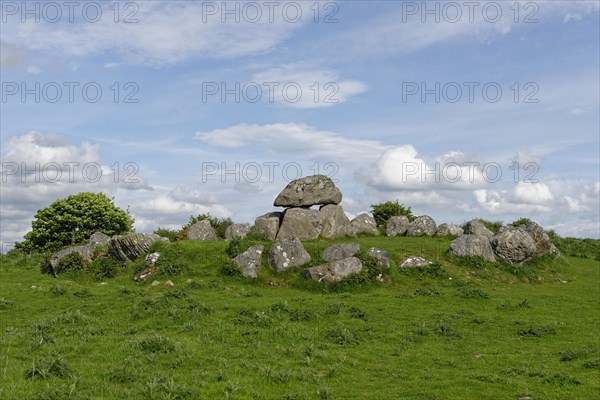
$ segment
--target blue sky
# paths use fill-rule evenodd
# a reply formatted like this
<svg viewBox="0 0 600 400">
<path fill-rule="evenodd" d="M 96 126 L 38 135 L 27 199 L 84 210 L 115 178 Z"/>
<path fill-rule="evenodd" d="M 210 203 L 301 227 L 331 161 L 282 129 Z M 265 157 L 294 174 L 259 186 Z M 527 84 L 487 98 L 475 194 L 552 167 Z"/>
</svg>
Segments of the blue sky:
<svg viewBox="0 0 600 400">
<path fill-rule="evenodd" d="M 372 203 L 397 199 L 418 214 L 429 214 L 438 222 L 460 222 L 477 217 L 508 222 L 525 215 L 566 236 L 599 237 L 599 22 L 600 1 L 474 2 L 348 1 L 292 2 L 81 2 L 74 5 L 72 22 L 63 1 L 49 8 L 42 2 L 7 2 L 2 2 L 2 120 L 0 126 L 2 148 L 1 241 L 7 244 L 22 239 L 36 211 L 58 198 L 82 191 L 104 191 L 135 216 L 137 231 L 150 232 L 159 226 L 178 228 L 193 214 L 206 213 L 251 223 L 257 215 L 273 210 L 272 200 L 291 178 L 321 172 L 335 177 L 344 195 L 343 206 L 350 217 L 369 210 Z M 88 176 L 99 167 L 103 174 L 97 182 Z M 103 92 L 93 103 L 97 87 Z M 231 91 L 222 99 L 221 88 Z"/>
</svg>

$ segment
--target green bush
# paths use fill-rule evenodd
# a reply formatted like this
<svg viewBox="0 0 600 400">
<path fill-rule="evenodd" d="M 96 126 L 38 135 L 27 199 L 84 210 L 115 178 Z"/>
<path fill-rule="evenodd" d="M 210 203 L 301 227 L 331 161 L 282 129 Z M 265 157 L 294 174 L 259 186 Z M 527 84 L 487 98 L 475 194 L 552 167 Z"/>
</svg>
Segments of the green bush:
<svg viewBox="0 0 600 400">
<path fill-rule="evenodd" d="M 532 221 L 528 218 L 522 217 L 512 222 L 510 225 L 514 227 L 518 227 L 524 225 Z"/>
<path fill-rule="evenodd" d="M 56 270 L 56 275 L 66 271 L 73 271 L 80 270 L 84 268 L 84 259 L 79 253 L 75 252 L 69 254 L 65 256 L 58 262 Z"/>
<path fill-rule="evenodd" d="M 486 228 L 493 232 L 493 233 L 497 233 L 499 229 L 503 226 L 503 222 L 499 220 L 497 221 L 491 221 L 483 219 L 480 219 L 480 220 Z"/>
<path fill-rule="evenodd" d="M 92 274 L 96 279 L 100 280 L 106 278 L 113 278 L 117 272 L 123 265 L 122 263 L 111 258 L 107 257 L 99 257 L 91 262 L 88 267 L 88 272 Z"/>
<path fill-rule="evenodd" d="M 163 228 L 159 228 L 154 231 L 153 233 L 158 235 L 162 237 L 168 238 L 170 242 L 175 242 L 179 233 L 179 231 Z"/>
<path fill-rule="evenodd" d="M 45 209 L 38 210 L 32 223 L 32 230 L 25 235 L 23 242 L 16 243 L 16 248 L 28 253 L 35 251 L 55 251 L 67 246 L 86 243 L 88 239 L 94 232 L 99 231 L 111 236 L 129 232 L 133 224 L 133 220 L 127 211 L 122 210 L 115 206 L 112 200 L 102 193 L 83 192 L 66 198 L 57 200 Z"/>
<path fill-rule="evenodd" d="M 388 201 L 384 203 L 375 204 L 371 205 L 372 209 L 372 214 L 378 226 L 385 226 L 388 220 L 393 216 L 405 216 L 411 221 L 417 218 L 412 214 L 410 207 L 406 207 L 402 204 L 400 204 L 397 199 L 396 201 Z"/>
</svg>

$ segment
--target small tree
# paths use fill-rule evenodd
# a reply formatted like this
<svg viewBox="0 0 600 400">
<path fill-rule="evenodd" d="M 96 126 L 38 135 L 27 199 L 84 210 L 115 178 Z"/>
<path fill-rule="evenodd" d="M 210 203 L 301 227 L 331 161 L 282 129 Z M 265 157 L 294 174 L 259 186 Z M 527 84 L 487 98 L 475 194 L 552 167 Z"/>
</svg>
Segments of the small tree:
<svg viewBox="0 0 600 400">
<path fill-rule="evenodd" d="M 36 213 L 35 218 L 32 222 L 32 230 L 25 235 L 23 242 L 17 243 L 15 247 L 29 253 L 33 251 L 54 251 L 66 246 L 72 245 L 83 244 L 94 232 L 99 231 L 110 236 L 126 233 L 132 230 L 133 220 L 129 213 L 115 206 L 112 200 L 102 193 L 83 192 L 66 198 L 57 200 L 48 207 L 40 210 Z"/>
<path fill-rule="evenodd" d="M 411 221 L 417 218 L 412 214 L 410 207 L 406 207 L 402 204 L 400 204 L 397 199 L 396 201 L 388 201 L 384 203 L 380 203 L 371 205 L 372 209 L 372 214 L 378 226 L 385 226 L 390 217 L 395 216 L 405 216 Z"/>
</svg>

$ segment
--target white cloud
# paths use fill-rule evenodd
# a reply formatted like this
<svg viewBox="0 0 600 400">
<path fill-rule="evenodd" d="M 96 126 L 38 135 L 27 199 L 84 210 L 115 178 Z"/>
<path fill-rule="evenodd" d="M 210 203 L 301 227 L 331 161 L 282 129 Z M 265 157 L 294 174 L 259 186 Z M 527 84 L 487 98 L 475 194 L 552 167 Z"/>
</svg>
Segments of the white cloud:
<svg viewBox="0 0 600 400">
<path fill-rule="evenodd" d="M 42 72 L 42 69 L 39 68 L 35 66 L 29 66 L 27 69 L 27 71 L 29 74 L 36 75 Z"/>
<path fill-rule="evenodd" d="M 264 98 L 289 107 L 300 108 L 307 108 L 330 107 L 345 102 L 350 98 L 367 90 L 367 84 L 354 80 L 343 80 L 337 71 L 313 67 L 305 63 L 284 65 L 266 70 L 255 74 L 252 79 L 262 87 Z"/>
<path fill-rule="evenodd" d="M 224 2 L 135 2 L 139 9 L 135 16 L 137 23 L 115 23 L 111 4 L 103 4 L 102 18 L 98 22 L 88 23 L 82 20 L 70 24 L 67 17 L 64 23 L 36 23 L 31 20 L 21 23 L 20 18 L 10 18 L 3 28 L 4 39 L 14 45 L 30 49 L 55 51 L 68 56 L 78 57 L 96 55 L 109 51 L 117 53 L 126 62 L 159 65 L 169 65 L 195 58 L 231 58 L 267 52 L 273 49 L 293 32 L 312 19 L 306 17 L 297 22 L 288 22 L 282 12 L 283 4 L 279 4 L 278 12 L 273 12 L 271 17 L 268 9 L 259 2 L 263 14 L 257 22 L 252 22 L 254 17 L 240 9 L 241 20 L 238 24 L 230 15 L 223 24 L 221 8 L 226 6 Z M 211 3 L 220 9 L 214 16 L 207 9 L 207 3 Z M 303 15 L 308 16 L 310 3 L 297 3 L 304 9 Z M 233 5 L 243 7 L 243 2 L 237 2 Z"/>
<path fill-rule="evenodd" d="M 322 131 L 308 125 L 290 123 L 286 124 L 268 124 L 264 125 L 250 124 L 241 124 L 222 129 L 217 129 L 207 132 L 197 132 L 194 138 L 210 145 L 228 148 L 235 148 L 255 146 L 265 148 L 274 153 L 286 152 L 304 158 L 313 158 L 331 161 L 347 161 L 359 163 L 365 160 L 373 160 L 384 150 L 388 147 L 377 141 L 371 140 L 350 139 L 334 132 Z"/>
<path fill-rule="evenodd" d="M 26 54 L 24 50 L 19 47 L 2 40 L 0 43 L 0 68 L 4 69 L 18 66 L 25 62 L 26 58 Z"/>
</svg>

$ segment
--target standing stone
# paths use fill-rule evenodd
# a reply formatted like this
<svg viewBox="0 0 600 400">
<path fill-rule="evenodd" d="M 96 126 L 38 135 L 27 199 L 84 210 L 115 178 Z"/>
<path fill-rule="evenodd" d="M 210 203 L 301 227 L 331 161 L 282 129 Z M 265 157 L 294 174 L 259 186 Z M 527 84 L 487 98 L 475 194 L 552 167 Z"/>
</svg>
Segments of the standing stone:
<svg viewBox="0 0 600 400">
<path fill-rule="evenodd" d="M 159 236 L 155 234 L 133 233 L 132 234 L 117 236 L 113 237 L 108 243 L 108 253 L 111 258 L 120 261 L 133 261 L 141 255 L 147 252 L 151 245 L 158 241 L 164 241 L 168 242 L 168 239 Z"/>
<path fill-rule="evenodd" d="M 187 240 L 199 240 L 203 241 L 218 240 L 218 238 L 214 230 L 211 225 L 209 220 L 205 219 L 197 222 L 190 227 L 187 234 Z"/>
<path fill-rule="evenodd" d="M 339 260 L 357 255 L 360 250 L 360 244 L 356 243 L 349 243 L 347 244 L 338 244 L 332 245 L 326 248 L 323 253 L 323 259 L 326 261 L 334 261 Z"/>
<path fill-rule="evenodd" d="M 519 228 L 509 227 L 500 233 L 493 236 L 490 242 L 496 256 L 510 263 L 522 263 L 528 261 L 536 252 L 536 244 L 532 237 L 528 234 L 526 230 Z"/>
<path fill-rule="evenodd" d="M 385 270 L 389 270 L 391 265 L 390 258 L 388 252 L 382 249 L 375 247 L 373 247 L 368 250 L 367 254 L 372 257 L 376 259 L 378 264 L 381 268 Z"/>
<path fill-rule="evenodd" d="M 283 215 L 283 212 L 272 212 L 263 215 L 256 218 L 254 227 L 254 231 L 257 235 L 264 236 L 269 240 L 275 240 L 277 236 Z"/>
<path fill-rule="evenodd" d="M 107 244 L 111 237 L 101 232 L 95 232 L 95 233 L 91 235 L 88 241 L 88 243 L 95 246 L 96 245 L 102 245 Z"/>
<path fill-rule="evenodd" d="M 292 238 L 285 238 L 279 239 L 271 246 L 269 254 L 269 265 L 278 272 L 286 271 L 285 270 L 303 265 L 310 261 L 311 258 L 304 248 L 301 242 L 298 238 L 294 237 Z"/>
<path fill-rule="evenodd" d="M 365 233 L 367 234 L 378 235 L 379 233 L 375 219 L 370 215 L 366 213 L 362 213 L 351 220 L 351 225 L 355 234 L 361 234 Z"/>
<path fill-rule="evenodd" d="M 495 234 L 484 226 L 480 219 L 475 219 L 470 221 L 465 224 L 464 233 L 473 235 L 482 236 L 486 236 L 489 240 Z"/>
<path fill-rule="evenodd" d="M 321 213 L 317 210 L 302 208 L 290 208 L 285 211 L 282 222 L 277 235 L 277 239 L 296 237 L 301 240 L 310 240 L 318 238 L 322 230 L 323 223 Z"/>
<path fill-rule="evenodd" d="M 342 194 L 329 177 L 322 175 L 313 175 L 290 182 L 282 192 L 277 197 L 274 202 L 274 206 L 291 207 L 309 207 L 315 205 L 338 204 L 342 202 Z"/>
<path fill-rule="evenodd" d="M 395 236 L 404 235 L 406 232 L 410 223 L 408 218 L 405 216 L 393 216 L 388 219 L 386 226 L 386 236 L 391 237 Z"/>
<path fill-rule="evenodd" d="M 50 256 L 49 261 L 52 271 L 53 275 L 57 275 L 63 271 L 59 271 L 59 262 L 66 256 L 73 253 L 77 253 L 81 256 L 84 261 L 91 261 L 92 257 L 95 247 L 92 243 L 87 245 L 73 246 L 57 251 Z"/>
<path fill-rule="evenodd" d="M 406 236 L 434 236 L 437 231 L 437 226 L 434 220 L 430 216 L 424 215 L 426 216 L 420 216 L 410 223 L 406 232 Z"/>
<path fill-rule="evenodd" d="M 330 204 L 332 205 L 326 205 L 320 208 L 320 211 L 323 222 L 321 236 L 328 239 L 349 236 L 354 236 L 354 232 L 350 221 L 343 210 L 342 206 Z"/>
<path fill-rule="evenodd" d="M 260 266 L 262 258 L 262 254 L 264 249 L 264 245 L 254 245 L 244 252 L 240 254 L 233 259 L 234 264 L 241 270 L 243 276 L 253 278 L 257 278 L 257 271 Z"/>
<path fill-rule="evenodd" d="M 231 224 L 226 228 L 225 235 L 225 240 L 231 240 L 237 237 L 242 238 L 246 237 L 248 234 L 251 228 L 249 224 Z"/>
<path fill-rule="evenodd" d="M 535 255 L 538 256 L 549 255 L 553 254 L 560 255 L 560 251 L 556 247 L 551 241 L 548 235 L 541 226 L 536 223 L 532 221 L 530 221 L 521 227 L 531 236 L 534 241 L 536 245 L 536 250 Z"/>
<path fill-rule="evenodd" d="M 453 240 L 450 246 L 450 253 L 460 256 L 466 256 L 481 257 L 487 261 L 495 262 L 495 257 L 489 239 L 485 236 L 480 236 L 469 234 L 465 234 Z"/>
<path fill-rule="evenodd" d="M 443 223 L 438 226 L 436 236 L 460 236 L 464 234 L 464 232 L 462 228 L 457 225 Z"/>
</svg>

